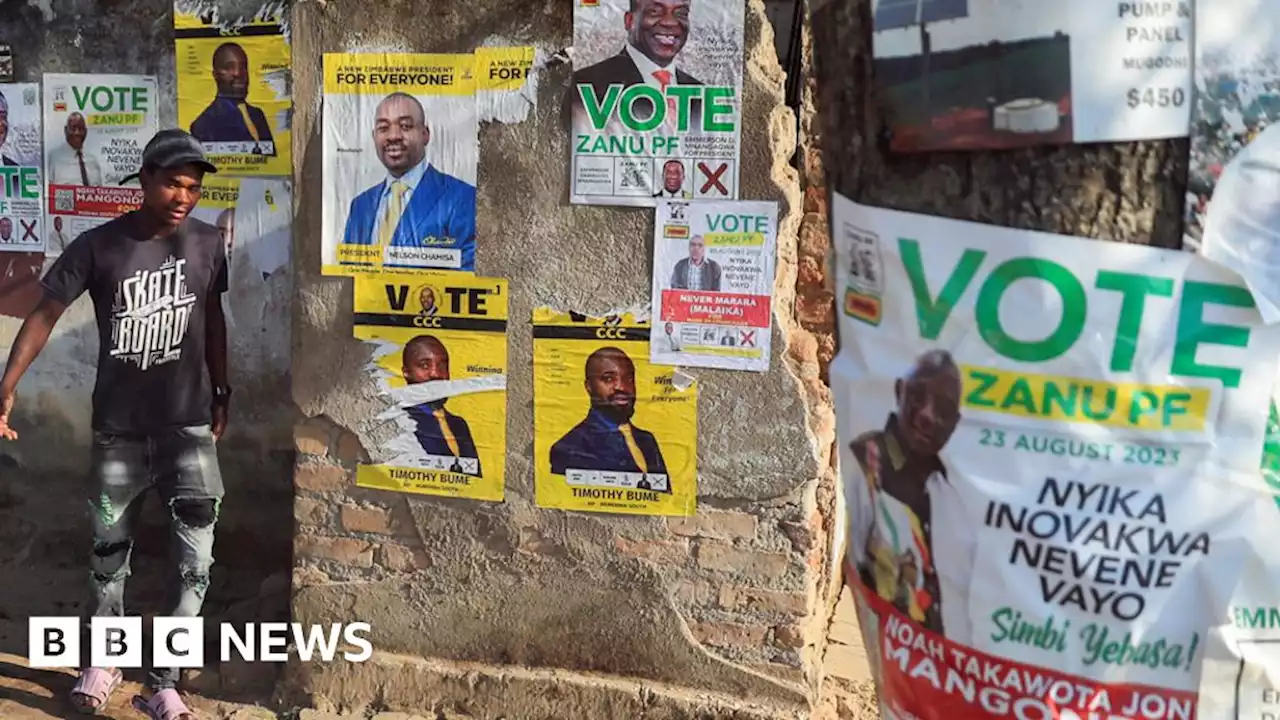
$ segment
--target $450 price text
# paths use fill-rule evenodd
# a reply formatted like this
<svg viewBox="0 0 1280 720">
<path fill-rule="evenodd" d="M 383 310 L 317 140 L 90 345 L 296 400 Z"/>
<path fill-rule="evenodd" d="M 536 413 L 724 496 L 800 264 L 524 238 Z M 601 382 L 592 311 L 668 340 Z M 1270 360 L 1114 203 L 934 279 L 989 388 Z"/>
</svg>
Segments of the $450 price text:
<svg viewBox="0 0 1280 720">
<path fill-rule="evenodd" d="M 1186 103 L 1187 97 L 1186 91 L 1182 88 L 1130 88 L 1126 94 L 1126 101 L 1129 109 L 1136 109 L 1141 106 L 1156 108 L 1180 108 Z"/>
</svg>

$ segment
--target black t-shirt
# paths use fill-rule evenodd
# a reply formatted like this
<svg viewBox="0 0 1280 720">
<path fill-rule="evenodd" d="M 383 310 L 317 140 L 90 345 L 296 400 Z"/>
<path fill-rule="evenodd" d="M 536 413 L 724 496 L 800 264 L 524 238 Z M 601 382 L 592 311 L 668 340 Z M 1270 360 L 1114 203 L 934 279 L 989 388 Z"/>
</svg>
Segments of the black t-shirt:
<svg viewBox="0 0 1280 720">
<path fill-rule="evenodd" d="M 189 217 L 169 236 L 139 240 L 135 216 L 131 212 L 77 236 L 57 260 L 41 282 L 47 296 L 68 306 L 87 290 L 94 304 L 100 342 L 97 375 L 93 397 L 93 430 L 123 434 L 153 433 L 177 427 L 208 424 L 211 420 L 212 391 L 206 371 L 206 301 L 210 294 L 222 295 L 227 289 L 228 277 L 224 245 L 215 227 Z"/>
</svg>

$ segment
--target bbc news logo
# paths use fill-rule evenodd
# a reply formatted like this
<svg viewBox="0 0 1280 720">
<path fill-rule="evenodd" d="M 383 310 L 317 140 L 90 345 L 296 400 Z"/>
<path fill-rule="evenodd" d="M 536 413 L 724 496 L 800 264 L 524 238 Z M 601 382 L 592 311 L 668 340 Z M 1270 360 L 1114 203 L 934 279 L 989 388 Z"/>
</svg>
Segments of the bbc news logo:
<svg viewBox="0 0 1280 720">
<path fill-rule="evenodd" d="M 308 627 L 298 623 L 248 623 L 241 627 L 228 623 L 219 624 L 220 662 L 225 663 L 238 659 L 250 662 L 288 662 L 291 641 L 299 660 L 331 662 L 338 658 L 341 645 L 354 646 L 360 651 L 343 650 L 340 657 L 350 662 L 365 662 L 372 656 L 372 644 L 362 635 L 370 632 L 370 624 L 358 622 L 348 624 L 312 625 Z M 88 634 L 90 643 L 87 667 L 141 668 L 143 664 L 144 633 L 142 617 L 92 617 Z M 82 619 L 74 617 L 30 617 L 28 662 L 32 668 L 82 668 Z M 155 617 L 152 624 L 152 664 L 157 667 L 202 668 L 205 663 L 204 621 L 200 618 L 184 617 Z"/>
</svg>

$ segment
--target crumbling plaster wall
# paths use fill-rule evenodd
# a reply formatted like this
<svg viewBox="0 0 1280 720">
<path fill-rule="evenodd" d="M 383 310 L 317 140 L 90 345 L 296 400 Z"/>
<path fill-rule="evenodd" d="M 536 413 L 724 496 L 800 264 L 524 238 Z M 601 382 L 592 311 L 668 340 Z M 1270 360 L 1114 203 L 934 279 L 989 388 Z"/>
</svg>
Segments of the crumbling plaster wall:
<svg viewBox="0 0 1280 720">
<path fill-rule="evenodd" d="M 265 281 L 246 272 L 239 272 L 227 300 L 238 323 L 229 335 L 230 374 L 235 390 L 229 430 L 218 450 L 228 490 L 215 551 L 217 558 L 209 604 L 214 613 L 256 596 L 267 576 L 288 572 L 290 557 L 294 409 L 289 395 L 292 271 L 287 265 Z M 88 554 L 86 505 L 66 498 L 83 498 L 90 439 L 90 413 L 98 346 L 91 301 L 86 294 L 63 315 L 47 347 L 20 383 L 14 421 L 21 434 L 20 442 L 0 444 L 0 478 L 7 494 L 0 506 L 8 515 L 39 520 L 19 544 L 2 557 L 29 557 L 17 570 L 34 573 L 53 584 L 57 595 L 79 601 Z M 16 82 L 40 82 L 44 73 L 80 72 L 150 74 L 158 77 L 160 126 L 171 127 L 177 123 L 172 0 L 11 0 L 0 4 L 0 41 L 13 46 Z M 39 299 L 38 279 L 52 263 L 35 254 L 12 258 L 0 253 L 0 358 L 6 357 L 25 316 Z M 151 528 L 143 528 L 135 582 L 148 611 L 164 611 L 160 591 L 167 540 L 161 530 L 165 514 L 148 512 Z M 4 610 L 14 617 L 50 612 L 46 599 L 7 594 Z M 231 14 L 256 2 L 227 2 Z M 42 547 L 59 557 L 41 556 Z M 0 516 L 0 527 L 10 520 Z"/>
<path fill-rule="evenodd" d="M 801 186 L 789 162 L 795 150 L 795 119 L 781 99 L 784 81 L 761 0 L 748 3 L 745 111 L 741 179 L 744 198 L 778 200 L 781 212 L 779 267 L 775 288 L 774 363 L 767 375 L 699 370 L 699 513 L 694 519 L 631 517 L 542 510 L 533 505 L 531 310 L 540 304 L 594 314 L 647 303 L 650 291 L 652 211 L 569 206 L 566 199 L 570 146 L 560 110 L 571 72 L 560 51 L 572 42 L 572 3 L 566 0 L 517 5 L 501 0 L 433 5 L 431 12 L 408 0 L 370 4 L 353 0 L 311 0 L 295 5 L 296 166 L 298 181 L 294 379 L 294 401 L 309 419 L 297 426 L 295 619 L 302 622 L 369 621 L 377 651 L 449 662 L 557 668 L 790 703 L 804 703 L 817 680 L 815 648 L 826 622 L 819 591 L 831 563 L 817 496 L 821 478 L 829 478 L 832 418 L 818 369 L 818 341 L 795 318 Z M 510 279 L 507 499 L 499 505 L 354 488 L 354 470 L 368 440 L 353 432 L 382 407 L 364 370 L 370 352 L 351 337 L 351 280 L 319 277 L 321 182 L 321 94 L 322 53 L 360 51 L 466 52 L 495 40 L 537 47 L 550 62 L 533 76 L 537 103 L 523 122 L 483 125 L 480 137 L 477 273 Z M 411 705 L 394 672 L 359 680 L 374 664 L 346 668 L 308 664 L 292 668 L 297 690 L 351 707 L 381 697 L 385 703 Z M 469 693 L 441 689 L 465 705 Z"/>
</svg>

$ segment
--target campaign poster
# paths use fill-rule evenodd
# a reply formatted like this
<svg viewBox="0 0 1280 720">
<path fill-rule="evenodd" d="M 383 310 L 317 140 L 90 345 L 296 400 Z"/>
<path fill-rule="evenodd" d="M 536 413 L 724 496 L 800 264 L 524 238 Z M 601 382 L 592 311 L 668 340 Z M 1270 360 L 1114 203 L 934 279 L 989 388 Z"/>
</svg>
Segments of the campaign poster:
<svg viewBox="0 0 1280 720">
<path fill-rule="evenodd" d="M 135 175 L 140 171 L 143 148 L 159 130 L 159 105 L 156 76 L 99 74 L 45 74 L 43 78 L 45 175 L 47 186 L 47 224 L 72 239 L 84 232 L 141 205 L 142 191 Z"/>
<path fill-rule="evenodd" d="M 47 239 L 43 222 L 43 161 L 39 85 L 34 83 L 0 84 L 0 183 L 3 187 L 0 191 L 0 252 L 41 253 L 45 251 Z"/>
<path fill-rule="evenodd" d="M 324 55 L 323 171 L 324 175 L 322 269 L 326 275 L 393 272 L 474 271 L 476 232 L 476 188 L 478 153 L 475 57 L 470 54 L 373 54 L 328 54 Z"/>
<path fill-rule="evenodd" d="M 744 62 L 744 17 L 746 4 L 738 0 L 577 0 L 574 17 L 574 70 L 567 100 L 572 120 L 571 202 L 575 204 L 655 207 L 659 199 L 738 199 Z"/>
<path fill-rule="evenodd" d="M 204 177 L 201 200 L 191 213 L 191 217 L 216 227 L 224 243 L 230 284 L 234 291 L 227 299 L 228 322 L 234 326 L 241 318 L 247 322 L 260 317 L 266 298 L 261 291 L 271 276 L 289 264 L 291 253 L 292 227 L 292 202 L 290 182 L 281 178 L 226 177 L 219 174 Z M 243 309 L 245 317 L 239 318 Z"/>
<path fill-rule="evenodd" d="M 656 210 L 654 245 L 653 298 L 656 334 L 650 345 L 650 361 L 656 364 L 766 372 L 771 360 L 772 300 L 776 253 L 777 203 L 752 201 L 690 202 L 663 200 Z"/>
<path fill-rule="evenodd" d="M 1256 295 L 1268 320 L 1280 319 L 1280 187 L 1280 134 L 1276 122 L 1280 117 L 1280 0 L 1223 0 L 1217 4 L 1197 4 L 1196 31 L 1196 76 L 1197 103 L 1193 115 L 1183 246 L 1240 272 Z"/>
<path fill-rule="evenodd" d="M 200 140 L 220 173 L 241 176 L 287 176 L 292 174 L 291 147 L 291 49 L 282 24 L 287 20 L 278 4 L 267 6 L 247 22 L 233 28 L 221 22 L 215 11 L 188 12 L 189 0 L 177 0 L 174 19 L 178 125 Z"/>
<path fill-rule="evenodd" d="M 652 365 L 647 358 L 651 324 L 630 312 L 601 318 L 537 307 L 533 316 L 535 463 L 535 495 L 538 506 L 566 510 L 643 515 L 692 516 L 697 508 L 697 382 L 677 369 Z"/>
<path fill-rule="evenodd" d="M 1263 717 L 1261 703 L 1280 667 L 1276 647 L 1251 644 L 1280 630 L 1275 607 L 1280 508 L 1259 468 L 1280 347 L 1280 326 L 1267 325 L 1240 276 L 1196 254 L 1005 228 L 861 206 L 837 195 L 831 209 L 837 283 L 846 298 L 838 318 L 841 346 L 830 367 L 844 497 L 848 515 L 844 578 L 853 593 L 884 716 L 925 718 L 1082 717 L 1142 718 Z M 1237 697 L 1251 709 L 1236 716 Z"/>
<path fill-rule="evenodd" d="M 1186 137 L 1193 96 L 1191 79 L 1193 14 L 1191 0 L 1084 0 L 1066 3 L 1035 2 L 1028 0 L 874 0 L 873 71 L 883 106 L 892 150 L 902 152 L 1005 149 L 1050 144 L 1117 142 Z"/>
<path fill-rule="evenodd" d="M 475 48 L 477 112 L 478 121 L 492 120 L 507 121 L 508 117 L 515 122 L 524 117 L 518 110 L 523 110 L 525 114 L 536 103 L 535 88 L 529 81 L 538 60 L 537 48 L 530 46 L 510 47 L 479 47 Z M 522 102 L 516 103 L 511 102 L 517 98 Z"/>
<path fill-rule="evenodd" d="M 387 273 L 355 276 L 354 334 L 372 348 L 372 362 L 368 368 L 388 406 L 369 426 L 365 435 L 380 438 L 370 452 L 373 464 L 362 464 L 357 470 L 357 486 L 401 492 L 502 502 L 505 472 L 508 281 L 460 273 L 441 273 L 434 276 Z"/>
</svg>

